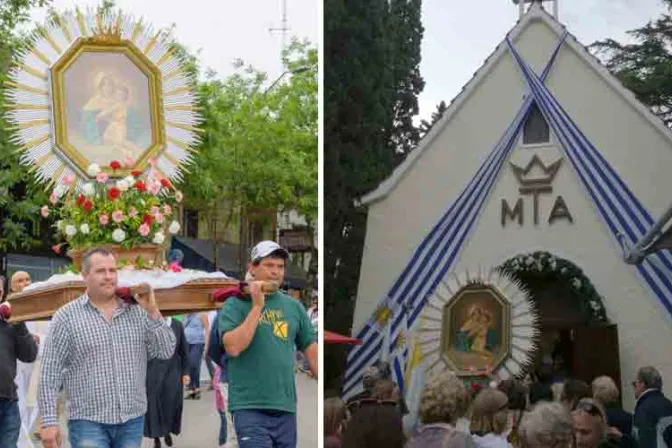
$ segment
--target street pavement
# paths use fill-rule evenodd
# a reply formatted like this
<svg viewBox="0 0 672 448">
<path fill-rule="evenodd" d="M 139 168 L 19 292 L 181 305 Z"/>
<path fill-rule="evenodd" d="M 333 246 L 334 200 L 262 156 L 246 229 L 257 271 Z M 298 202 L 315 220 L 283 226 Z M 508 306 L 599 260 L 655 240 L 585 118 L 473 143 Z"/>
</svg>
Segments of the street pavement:
<svg viewBox="0 0 672 448">
<path fill-rule="evenodd" d="M 182 425 L 182 433 L 178 436 L 173 436 L 174 448 L 217 448 L 220 425 L 220 418 L 215 406 L 214 391 L 206 391 L 201 396 L 201 400 L 185 400 L 184 405 Z M 316 448 L 318 444 L 317 414 L 318 404 L 318 383 L 304 374 L 297 373 L 296 378 L 298 402 L 297 406 L 298 448 Z M 67 426 L 64 420 L 61 426 L 65 434 L 63 448 L 71 448 L 67 440 Z M 153 439 L 145 439 L 142 448 L 154 448 Z M 35 442 L 34 447 L 41 447 L 40 442 Z"/>
<path fill-rule="evenodd" d="M 184 400 L 184 406 L 182 428 L 182 434 L 173 437 L 174 448 L 217 448 L 218 437 L 220 425 L 220 418 L 215 407 L 214 393 L 210 391 L 202 394 L 200 400 Z M 316 448 L 318 444 L 317 414 L 318 398 L 318 382 L 299 372 L 296 376 L 297 388 L 297 400 L 298 448 Z M 146 439 L 143 448 L 153 448 L 153 440 Z"/>
</svg>

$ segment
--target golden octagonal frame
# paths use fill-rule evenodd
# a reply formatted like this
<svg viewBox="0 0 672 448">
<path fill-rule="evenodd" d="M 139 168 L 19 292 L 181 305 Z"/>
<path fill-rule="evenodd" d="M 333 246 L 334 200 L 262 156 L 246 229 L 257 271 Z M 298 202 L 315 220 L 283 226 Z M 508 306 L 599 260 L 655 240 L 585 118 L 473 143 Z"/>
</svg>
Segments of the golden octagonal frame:
<svg viewBox="0 0 672 448">
<path fill-rule="evenodd" d="M 94 38 L 79 38 L 61 57 L 51 68 L 51 84 L 54 113 L 54 132 L 56 145 L 77 168 L 86 175 L 89 160 L 76 148 L 71 144 L 68 138 L 67 116 L 63 75 L 75 62 L 79 56 L 86 52 L 109 53 L 119 53 L 125 55 L 148 79 L 150 106 L 150 119 L 152 138 L 151 144 L 135 162 L 135 166 L 124 170 L 118 170 L 113 173 L 109 166 L 101 166 L 101 169 L 116 177 L 123 177 L 129 174 L 131 170 L 138 170 L 143 171 L 148 165 L 150 160 L 158 155 L 166 147 L 166 135 L 163 111 L 162 77 L 160 71 L 149 58 L 130 41 L 126 40 L 107 41 L 93 37 Z"/>
<path fill-rule="evenodd" d="M 456 307 L 471 295 L 485 293 L 491 296 L 499 306 L 501 311 L 501 330 L 500 343 L 502 347 L 499 354 L 495 358 L 487 370 L 496 371 L 509 356 L 511 352 L 511 303 L 496 289 L 489 285 L 475 283 L 462 287 L 443 307 L 441 316 L 440 356 L 452 371 L 460 377 L 468 377 L 486 373 L 486 369 L 476 370 L 470 368 L 452 357 L 450 352 L 451 340 L 459 329 L 452 326 L 452 315 Z"/>
</svg>

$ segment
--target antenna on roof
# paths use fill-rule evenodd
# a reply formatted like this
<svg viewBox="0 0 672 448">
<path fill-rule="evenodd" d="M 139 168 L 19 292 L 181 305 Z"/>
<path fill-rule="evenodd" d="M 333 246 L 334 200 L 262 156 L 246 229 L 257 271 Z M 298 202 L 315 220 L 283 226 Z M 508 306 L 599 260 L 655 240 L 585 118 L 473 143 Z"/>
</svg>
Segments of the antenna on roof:
<svg viewBox="0 0 672 448">
<path fill-rule="evenodd" d="M 526 12 L 525 8 L 525 4 L 532 4 L 537 3 L 543 6 L 544 3 L 553 3 L 552 10 L 552 15 L 558 20 L 558 0 L 513 0 L 513 3 L 519 6 L 519 14 L 521 19 Z"/>
</svg>

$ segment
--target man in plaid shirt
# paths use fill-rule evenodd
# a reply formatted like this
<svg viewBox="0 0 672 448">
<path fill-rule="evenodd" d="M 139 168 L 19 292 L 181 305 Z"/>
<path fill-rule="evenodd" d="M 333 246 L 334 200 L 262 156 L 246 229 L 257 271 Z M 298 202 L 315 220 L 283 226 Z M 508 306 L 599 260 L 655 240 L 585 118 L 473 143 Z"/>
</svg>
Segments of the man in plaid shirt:
<svg viewBox="0 0 672 448">
<path fill-rule="evenodd" d="M 147 362 L 149 358 L 169 359 L 174 352 L 176 341 L 173 332 L 162 317 L 156 304 L 153 291 L 143 297 L 135 296 L 139 306 L 124 302 L 115 295 L 117 284 L 117 270 L 115 256 L 105 249 L 94 248 L 82 257 L 82 274 L 88 289 L 82 296 L 63 307 L 53 316 L 49 336 L 45 345 L 38 399 L 42 417 L 41 439 L 46 448 L 60 447 L 62 438 L 56 412 L 57 395 L 63 384 L 70 405 L 69 436 L 72 448 L 95 447 L 141 447 L 144 415 L 147 407 L 146 394 L 146 376 Z"/>
</svg>

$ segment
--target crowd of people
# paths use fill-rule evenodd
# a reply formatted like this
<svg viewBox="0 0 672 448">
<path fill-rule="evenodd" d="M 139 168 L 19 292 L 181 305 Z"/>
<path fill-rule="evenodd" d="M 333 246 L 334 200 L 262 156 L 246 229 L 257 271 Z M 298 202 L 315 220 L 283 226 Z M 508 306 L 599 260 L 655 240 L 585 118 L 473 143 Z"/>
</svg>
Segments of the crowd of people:
<svg viewBox="0 0 672 448">
<path fill-rule="evenodd" d="M 30 447 L 36 438 L 46 448 L 63 446 L 62 418 L 66 419 L 71 447 L 140 447 L 144 436 L 154 440 L 154 447 L 173 446 L 173 436 L 182 433 L 183 399 L 200 399 L 204 388 L 200 383 L 201 365 L 205 361 L 211 380 L 209 389 L 214 390 L 213 411 L 220 415 L 220 433 L 212 435 L 220 447 L 296 447 L 297 440 L 295 368 L 296 351 L 303 352 L 305 367 L 315 379 L 318 374 L 316 332 L 311 323 L 318 311 L 315 303 L 310 314 L 301 302 L 282 292 L 266 293 L 261 289 L 264 281 L 283 283 L 287 251 L 272 241 L 264 241 L 253 248 L 247 274 L 249 294 L 229 297 L 219 311 L 168 318 L 162 316 L 151 287 L 129 302 L 117 296 L 117 263 L 113 254 L 102 248 L 91 249 L 82 259 L 82 275 L 87 289 L 83 295 L 59 309 L 48 323 L 10 323 L 8 317 L 0 317 L 0 448 Z M 10 280 L 10 289 L 17 294 L 31 282 L 28 273 L 18 271 Z"/>
<path fill-rule="evenodd" d="M 634 415 L 621 408 L 619 390 L 613 379 L 607 376 L 598 377 L 590 383 L 568 377 L 561 381 L 546 383 L 525 378 L 500 381 L 492 375 L 484 384 L 474 383 L 467 388 L 463 379 L 448 370 L 430 377 L 423 387 L 417 412 L 417 423 L 407 408 L 397 386 L 392 380 L 387 362 L 379 361 L 366 369 L 362 379 L 363 391 L 346 401 L 339 397 L 328 397 L 324 403 L 324 448 L 469 448 L 608 448 L 613 447 L 672 448 L 672 402 L 663 395 L 661 374 L 653 367 L 641 367 L 632 386 L 636 403 Z"/>
</svg>

